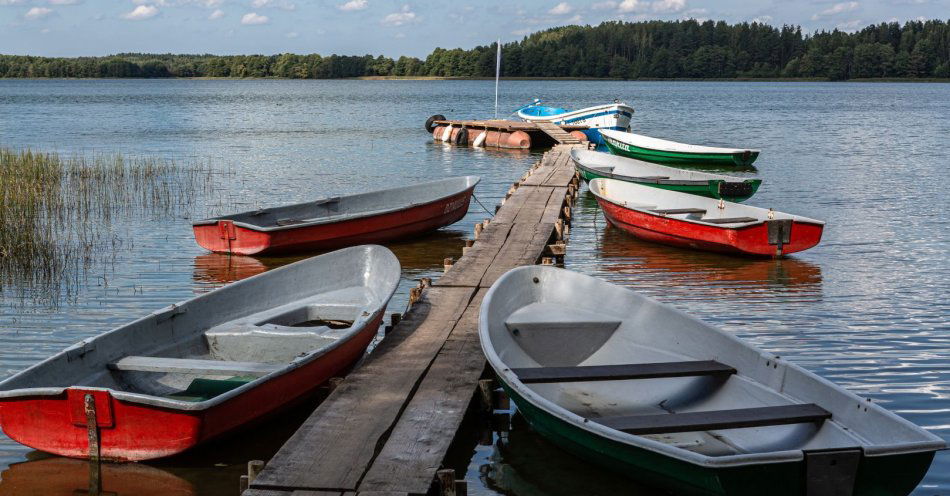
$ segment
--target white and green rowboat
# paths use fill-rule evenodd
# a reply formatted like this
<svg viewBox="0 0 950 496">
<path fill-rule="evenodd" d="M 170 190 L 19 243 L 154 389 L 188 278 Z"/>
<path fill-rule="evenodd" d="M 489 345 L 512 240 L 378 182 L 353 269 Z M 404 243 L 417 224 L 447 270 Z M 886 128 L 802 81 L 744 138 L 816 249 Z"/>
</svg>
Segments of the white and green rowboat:
<svg viewBox="0 0 950 496">
<path fill-rule="evenodd" d="M 499 278 L 483 299 L 479 319 L 479 335 L 486 358 L 520 412 L 536 432 L 577 455 L 676 494 L 815 496 L 821 495 L 894 496 L 909 494 L 926 474 L 936 451 L 947 448 L 943 440 L 881 407 L 772 354 L 761 351 L 731 335 L 627 289 L 588 276 L 552 267 L 528 266 L 512 270 Z"/>
<path fill-rule="evenodd" d="M 614 130 L 602 130 L 601 133 L 609 150 L 614 154 L 627 157 L 656 163 L 691 166 L 742 167 L 751 167 L 761 151 L 756 149 L 726 148 L 687 144 L 625 132 Z"/>
<path fill-rule="evenodd" d="M 741 202 L 751 197 L 761 185 L 761 179 L 744 178 L 680 169 L 590 150 L 573 149 L 571 154 L 576 170 L 585 182 L 600 178 L 613 179 L 640 184 L 648 186 L 734 202 Z"/>
</svg>

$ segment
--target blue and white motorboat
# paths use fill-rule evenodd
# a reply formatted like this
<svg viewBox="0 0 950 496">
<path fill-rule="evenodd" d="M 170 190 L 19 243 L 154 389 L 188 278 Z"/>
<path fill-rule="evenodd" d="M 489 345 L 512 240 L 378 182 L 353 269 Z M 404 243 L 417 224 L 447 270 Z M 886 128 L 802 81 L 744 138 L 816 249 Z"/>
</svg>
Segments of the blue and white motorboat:
<svg viewBox="0 0 950 496">
<path fill-rule="evenodd" d="M 599 144 L 605 144 L 599 129 L 609 129 L 630 132 L 630 122 L 634 109 L 624 103 L 617 101 L 610 104 L 600 105 L 572 111 L 563 108 L 541 105 L 541 100 L 535 99 L 532 103 L 521 108 L 517 112 L 518 117 L 527 122 L 550 122 L 560 125 L 571 125 L 586 126 L 590 128 L 584 131 L 590 141 Z"/>
</svg>

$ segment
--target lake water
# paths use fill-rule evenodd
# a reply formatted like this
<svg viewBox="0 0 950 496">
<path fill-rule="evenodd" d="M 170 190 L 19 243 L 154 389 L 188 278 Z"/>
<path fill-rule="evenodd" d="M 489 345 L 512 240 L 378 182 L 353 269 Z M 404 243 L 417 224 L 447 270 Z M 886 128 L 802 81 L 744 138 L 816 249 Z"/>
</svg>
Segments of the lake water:
<svg viewBox="0 0 950 496">
<path fill-rule="evenodd" d="M 763 148 L 756 173 L 765 183 L 750 203 L 828 221 L 820 246 L 784 260 L 749 260 L 668 248 L 637 241 L 608 226 L 586 189 L 580 195 L 564 265 L 646 293 L 791 360 L 950 440 L 950 202 L 946 185 L 950 177 L 950 84 L 619 82 L 516 82 L 502 82 L 501 115 L 536 97 L 568 107 L 583 107 L 619 98 L 635 106 L 634 131 L 689 142 Z M 452 118 L 483 118 L 493 115 L 493 81 L 144 81 L 140 80 L 44 81 L 0 80 L 0 147 L 76 153 L 115 152 L 187 161 L 199 159 L 226 173 L 216 197 L 204 199 L 187 218 L 117 220 L 111 229 L 128 242 L 108 267 L 95 268 L 71 299 L 58 306 L 8 297 L 0 302 L 0 376 L 6 377 L 72 343 L 227 282 L 286 263 L 287 259 L 231 259 L 203 252 L 193 241 L 189 219 L 231 208 L 243 210 L 457 175 L 481 175 L 476 195 L 490 210 L 539 154 L 453 148 L 433 141 L 421 128 L 426 117 L 437 112 Z M 467 467 L 471 494 L 559 495 L 653 493 L 557 451 L 517 421 L 505 440 L 476 449 Z M 234 495 L 246 460 L 269 458 L 307 413 L 306 407 L 255 430 L 182 456 L 103 476 L 133 481 L 154 476 L 198 494 Z M 404 264 L 404 280 L 389 310 L 402 309 L 415 279 L 439 275 L 444 257 L 458 257 L 475 224 L 489 215 L 476 203 L 463 221 L 435 235 L 391 246 Z M 5 468 L 0 494 L 26 494 L 29 487 L 44 488 L 44 470 L 59 462 L 0 437 L 0 464 Z M 940 453 L 915 495 L 950 494 L 950 453 Z M 87 485 L 83 467 L 55 468 L 60 474 L 76 474 L 76 489 Z"/>
</svg>

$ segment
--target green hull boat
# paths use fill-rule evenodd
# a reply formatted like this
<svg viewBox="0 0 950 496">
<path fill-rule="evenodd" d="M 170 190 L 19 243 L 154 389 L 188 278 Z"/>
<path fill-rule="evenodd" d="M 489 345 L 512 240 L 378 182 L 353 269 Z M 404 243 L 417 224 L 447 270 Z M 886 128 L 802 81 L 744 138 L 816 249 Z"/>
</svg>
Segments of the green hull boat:
<svg viewBox="0 0 950 496">
<path fill-rule="evenodd" d="M 606 145 L 612 154 L 656 163 L 689 166 L 722 167 L 751 167 L 761 151 L 752 149 L 722 148 L 687 144 L 614 130 L 600 130 Z"/>
<path fill-rule="evenodd" d="M 600 178 L 614 179 L 648 186 L 734 202 L 741 202 L 753 196 L 761 184 L 761 179 L 748 179 L 679 169 L 594 151 L 575 149 L 571 153 L 576 170 L 585 182 Z"/>
<path fill-rule="evenodd" d="M 679 494 L 709 496 L 810 496 L 815 495 L 906 496 L 925 476 L 936 451 L 947 448 L 943 440 L 877 405 L 776 356 L 757 349 L 733 336 L 634 292 L 585 275 L 551 267 L 527 266 L 509 271 L 494 284 L 484 298 L 479 314 L 479 336 L 486 359 L 519 411 L 535 431 L 571 453 L 636 480 Z"/>
</svg>

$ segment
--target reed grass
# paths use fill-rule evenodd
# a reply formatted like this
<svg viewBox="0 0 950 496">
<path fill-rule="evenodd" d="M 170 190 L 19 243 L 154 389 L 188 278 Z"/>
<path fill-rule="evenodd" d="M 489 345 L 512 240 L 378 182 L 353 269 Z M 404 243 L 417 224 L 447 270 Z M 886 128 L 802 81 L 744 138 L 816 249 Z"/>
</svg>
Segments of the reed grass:
<svg viewBox="0 0 950 496">
<path fill-rule="evenodd" d="M 131 240 L 123 239 L 113 231 L 113 221 L 143 216 L 168 219 L 188 214 L 198 198 L 212 191 L 214 180 L 211 166 L 197 162 L 185 165 L 149 157 L 130 157 L 119 154 L 72 155 L 64 157 L 58 154 L 0 148 L 0 295 L 6 296 L 15 289 L 18 297 L 54 303 L 73 295 L 92 267 L 114 258 L 118 250 L 131 245 Z"/>
</svg>

